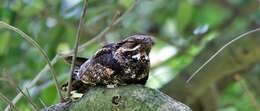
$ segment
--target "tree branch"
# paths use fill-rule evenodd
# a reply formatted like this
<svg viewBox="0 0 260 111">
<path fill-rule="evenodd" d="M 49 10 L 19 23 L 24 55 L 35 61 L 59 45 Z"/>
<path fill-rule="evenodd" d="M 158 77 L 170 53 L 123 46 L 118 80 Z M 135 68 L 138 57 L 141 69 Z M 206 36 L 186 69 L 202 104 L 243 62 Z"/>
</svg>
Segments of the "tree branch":
<svg viewBox="0 0 260 111">
<path fill-rule="evenodd" d="M 188 66 L 184 69 L 170 82 L 161 89 L 172 97 L 178 97 L 178 99 L 187 104 L 191 104 L 199 97 L 200 97 L 207 88 L 223 77 L 246 68 L 260 59 L 260 38 L 256 35 L 260 33 L 250 34 L 250 37 L 246 37 L 240 40 L 228 47 L 218 56 L 210 63 L 192 80 L 190 84 L 186 84 L 185 82 L 187 79 L 193 72 L 196 69 L 200 66 L 200 64 L 207 60 L 207 58 L 211 57 L 213 53 L 226 43 L 234 38 L 225 36 L 217 38 L 211 41 L 201 52 L 194 60 L 193 63 Z"/>
<path fill-rule="evenodd" d="M 71 87 L 72 78 L 75 67 L 75 60 L 77 56 L 79 42 L 80 38 L 79 35 L 80 37 L 80 32 L 82 27 L 84 23 L 82 22 L 85 20 L 85 16 L 87 12 L 87 0 L 84 0 L 83 8 L 80 19 L 76 35 L 75 41 L 74 52 L 72 60 L 72 62 L 70 70 L 70 74 L 68 82 L 68 84 L 67 97 L 70 97 Z"/>
<path fill-rule="evenodd" d="M 64 110 L 75 111 L 81 111 L 85 110 L 90 111 L 103 111 L 107 110 L 118 111 L 133 111 L 131 110 L 140 111 L 191 111 L 191 109 L 185 105 L 173 99 L 159 91 L 145 87 L 141 85 L 129 85 L 127 86 L 121 86 L 117 88 L 110 89 L 105 87 L 94 87 L 89 90 L 82 99 L 69 105 L 65 107 L 62 107 L 62 104 L 58 104 L 47 108 L 43 111 L 55 110 L 56 111 Z"/>
</svg>

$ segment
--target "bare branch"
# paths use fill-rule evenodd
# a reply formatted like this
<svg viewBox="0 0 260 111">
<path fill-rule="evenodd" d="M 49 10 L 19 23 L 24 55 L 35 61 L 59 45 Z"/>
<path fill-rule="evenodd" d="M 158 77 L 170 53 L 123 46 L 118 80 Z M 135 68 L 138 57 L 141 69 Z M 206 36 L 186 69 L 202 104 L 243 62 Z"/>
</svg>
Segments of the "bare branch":
<svg viewBox="0 0 260 111">
<path fill-rule="evenodd" d="M 25 100 L 29 100 L 27 101 L 31 104 L 34 111 L 40 111 L 40 109 L 37 105 L 33 103 L 32 98 L 31 98 L 25 94 L 19 86 L 17 88 L 20 93 L 22 93 L 22 95 L 27 99 Z"/>
<path fill-rule="evenodd" d="M 230 41 L 219 49 L 216 53 L 213 54 L 215 55 L 213 55 L 202 65 L 190 76 L 186 82 L 187 83 L 189 83 L 196 74 L 202 69 L 210 62 L 222 51 L 228 46 L 232 44 L 234 42 L 244 37 L 247 37 L 245 36 L 255 32 L 260 31 L 260 28 L 256 28 L 256 29 L 251 30 L 244 33 L 238 36 L 234 39 Z"/>
<path fill-rule="evenodd" d="M 85 20 L 85 16 L 87 12 L 87 0 L 84 0 L 83 10 L 82 11 L 78 27 L 75 40 L 74 52 L 72 60 L 72 62 L 70 70 L 70 75 L 68 83 L 67 97 L 70 97 L 71 87 L 72 78 L 75 67 L 75 60 L 77 56 L 79 42 L 80 38 L 79 35 L 80 37 L 80 32 L 82 27 L 84 23 L 82 22 Z"/>
<path fill-rule="evenodd" d="M 123 18 L 129 14 L 129 12 L 131 12 L 135 6 L 136 6 L 138 2 L 135 1 L 128 9 L 128 10 L 125 11 L 124 14 L 123 14 L 115 20 L 109 25 L 103 29 L 100 33 L 87 42 L 79 46 L 79 52 L 82 52 L 85 48 L 91 44 L 92 44 L 104 37 L 104 36 L 111 28 L 119 23 Z M 63 55 L 61 55 L 59 56 L 65 57 L 73 54 L 74 52 L 73 50 L 68 53 Z"/>
</svg>

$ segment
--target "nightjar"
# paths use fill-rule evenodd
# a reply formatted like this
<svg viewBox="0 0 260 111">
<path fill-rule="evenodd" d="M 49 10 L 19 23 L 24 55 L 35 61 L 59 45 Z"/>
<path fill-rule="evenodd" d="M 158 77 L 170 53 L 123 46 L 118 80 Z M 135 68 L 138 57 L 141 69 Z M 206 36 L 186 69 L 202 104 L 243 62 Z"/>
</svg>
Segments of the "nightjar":
<svg viewBox="0 0 260 111">
<path fill-rule="evenodd" d="M 94 86 L 101 86 L 114 87 L 119 85 L 136 84 L 140 84 L 144 85 L 147 81 L 150 67 L 149 55 L 151 48 L 154 43 L 151 36 L 143 35 L 134 35 L 129 37 L 117 43 L 112 43 L 104 46 L 99 50 L 97 51 L 95 55 L 88 59 L 86 58 L 77 57 L 74 64 L 78 67 L 75 71 L 72 77 L 72 90 L 75 90 L 80 93 L 84 93 L 89 87 Z M 64 58 L 68 63 L 72 63 L 72 56 Z M 67 84 L 63 84 L 63 89 L 67 89 Z"/>
</svg>

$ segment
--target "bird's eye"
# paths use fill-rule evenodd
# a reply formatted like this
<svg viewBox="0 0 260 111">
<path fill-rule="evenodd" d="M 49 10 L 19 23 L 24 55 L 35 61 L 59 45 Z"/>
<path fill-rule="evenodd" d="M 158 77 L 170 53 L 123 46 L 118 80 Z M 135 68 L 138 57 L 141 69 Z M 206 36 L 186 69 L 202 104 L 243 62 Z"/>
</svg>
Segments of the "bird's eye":
<svg viewBox="0 0 260 111">
<path fill-rule="evenodd" d="M 131 39 L 126 41 L 129 43 L 134 43 L 135 41 Z"/>
<path fill-rule="evenodd" d="M 132 48 L 136 46 L 136 43 L 132 42 L 127 42 L 125 45 L 130 48 Z"/>
</svg>

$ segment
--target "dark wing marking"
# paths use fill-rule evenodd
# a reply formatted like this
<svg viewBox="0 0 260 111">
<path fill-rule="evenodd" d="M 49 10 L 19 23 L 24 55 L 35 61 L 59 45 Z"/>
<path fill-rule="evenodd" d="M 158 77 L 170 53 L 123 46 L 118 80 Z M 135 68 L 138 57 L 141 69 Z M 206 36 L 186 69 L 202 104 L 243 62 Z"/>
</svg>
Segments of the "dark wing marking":
<svg viewBox="0 0 260 111">
<path fill-rule="evenodd" d="M 75 65 L 79 67 L 88 60 L 88 58 L 78 57 L 77 58 L 76 56 Z M 73 57 L 72 59 L 73 56 L 66 56 L 68 57 L 64 57 L 65 61 L 70 64 L 72 64 L 72 61 Z"/>
<path fill-rule="evenodd" d="M 98 51 L 94 57 L 95 62 L 101 64 L 103 66 L 111 69 L 117 73 L 121 72 L 122 71 L 122 67 L 120 65 L 117 61 L 118 60 L 114 59 L 113 54 L 116 49 L 115 45 L 113 44 L 112 46 L 111 43 L 108 47 L 108 44 L 105 48 L 105 46 L 100 50 Z"/>
</svg>

